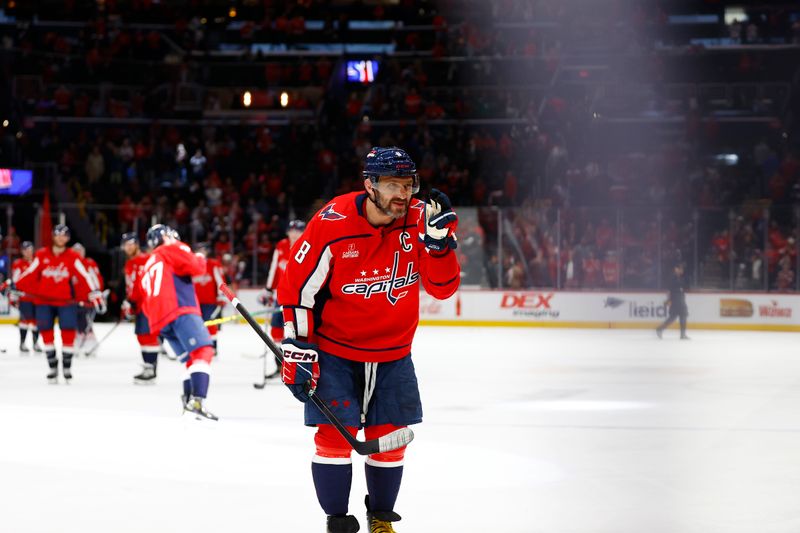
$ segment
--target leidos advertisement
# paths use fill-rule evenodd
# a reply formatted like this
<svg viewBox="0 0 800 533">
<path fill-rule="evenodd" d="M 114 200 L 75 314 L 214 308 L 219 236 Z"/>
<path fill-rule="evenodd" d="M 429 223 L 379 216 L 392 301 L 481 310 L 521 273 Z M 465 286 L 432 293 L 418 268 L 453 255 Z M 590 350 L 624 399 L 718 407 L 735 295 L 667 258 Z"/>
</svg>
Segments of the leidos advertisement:
<svg viewBox="0 0 800 533">
<path fill-rule="evenodd" d="M 609 296 L 603 299 L 603 308 L 612 310 L 619 309 L 623 312 L 627 312 L 627 317 L 631 319 L 657 319 L 664 320 L 668 315 L 668 307 L 663 296 L 657 297 L 650 295 L 633 295 L 625 295 Z M 619 316 L 618 312 L 615 316 L 615 318 Z"/>
</svg>

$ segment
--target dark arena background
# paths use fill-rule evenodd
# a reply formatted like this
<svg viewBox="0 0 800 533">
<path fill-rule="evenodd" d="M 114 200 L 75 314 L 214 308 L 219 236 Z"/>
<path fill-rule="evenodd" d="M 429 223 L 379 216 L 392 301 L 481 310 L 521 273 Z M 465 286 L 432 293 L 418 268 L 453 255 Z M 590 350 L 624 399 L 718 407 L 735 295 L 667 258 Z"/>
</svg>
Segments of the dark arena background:
<svg viewBox="0 0 800 533">
<path fill-rule="evenodd" d="M 228 284 L 269 333 L 273 256 L 293 221 L 312 222 L 333 197 L 364 189 L 363 167 L 372 147 L 400 147 L 415 161 L 424 202 L 434 188 L 447 194 L 458 217 L 459 290 L 443 301 L 422 292 L 413 352 L 426 416 L 407 452 L 396 530 L 543 533 L 794 533 L 800 530 L 796 493 L 800 487 L 800 361 L 796 336 L 800 322 L 800 2 L 764 0 L 0 0 L 0 499 L 2 532 L 323 531 L 325 526 L 308 467 L 314 433 L 302 425 L 302 407 L 281 384 L 270 352 L 229 303 L 213 317 L 222 319 L 209 396 L 218 424 L 180 415 L 181 354 L 162 348 L 156 385 L 134 386 L 142 361 L 133 321 L 126 318 L 125 234 L 146 246 L 149 227 L 168 224 L 193 251 L 205 245 Z M 49 384 L 42 341 L 25 341 L 12 265 L 23 255 L 23 241 L 48 249 L 62 223 L 100 268 L 106 308 L 77 337 L 70 386 Z M 349 510 L 363 522 L 365 482 L 357 456 Z"/>
</svg>

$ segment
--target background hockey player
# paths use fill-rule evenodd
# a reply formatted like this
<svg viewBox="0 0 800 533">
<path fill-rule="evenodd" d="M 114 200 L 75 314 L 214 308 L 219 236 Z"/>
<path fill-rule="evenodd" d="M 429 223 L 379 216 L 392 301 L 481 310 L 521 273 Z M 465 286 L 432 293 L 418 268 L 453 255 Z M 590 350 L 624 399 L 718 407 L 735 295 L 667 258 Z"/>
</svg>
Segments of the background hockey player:
<svg viewBox="0 0 800 533">
<path fill-rule="evenodd" d="M 41 348 L 37 345 L 39 334 L 36 322 L 34 298 L 18 291 L 12 291 L 9 297 L 12 304 L 18 306 L 20 315 L 20 320 L 18 324 L 20 335 L 20 353 L 25 354 L 29 353 L 26 343 L 27 334 L 30 333 L 32 346 L 35 352 L 41 352 Z M 14 261 L 12 265 L 11 279 L 14 284 L 18 283 L 20 275 L 30 266 L 33 259 L 34 251 L 34 244 L 28 240 L 21 243 L 21 252 L 22 256 Z"/>
<path fill-rule="evenodd" d="M 459 286 L 460 268 L 454 251 L 457 218 L 446 195 L 432 189 L 428 204 L 411 198 L 420 189 L 414 161 L 400 148 L 373 148 L 366 156 L 364 171 L 364 191 L 337 196 L 313 217 L 301 239 L 293 246 L 278 296 L 286 321 L 282 378 L 298 399 L 305 402 L 305 424 L 317 427 L 312 473 L 319 503 L 328 516 L 328 532 L 353 533 L 360 527 L 355 517 L 347 514 L 352 472 L 349 445 L 307 398 L 317 390 L 353 434 L 363 427 L 367 440 L 422 421 L 422 408 L 410 351 L 419 316 L 419 280 L 430 295 L 440 299 L 450 297 Z M 393 532 L 392 522 L 401 519 L 393 510 L 401 484 L 405 447 L 391 452 L 370 455 L 366 461 L 367 517 L 370 532 Z M 299 356 L 309 362 L 292 362 Z"/>
<path fill-rule="evenodd" d="M 93 329 L 94 321 L 98 312 L 93 306 L 88 306 L 84 302 L 80 302 L 77 309 L 78 321 L 78 328 L 76 334 L 76 354 L 81 353 L 87 354 L 92 351 L 97 342 Z M 88 272 L 94 277 L 94 281 L 100 291 L 104 291 L 104 281 L 98 265 L 94 259 L 86 255 L 85 247 L 79 243 L 75 243 L 72 248 L 81 258 Z M 100 309 L 101 314 L 105 314 L 105 309 Z"/>
<path fill-rule="evenodd" d="M 291 248 L 303 233 L 307 224 L 301 220 L 292 220 L 288 225 L 286 238 L 282 239 L 276 244 L 272 257 L 264 292 L 259 299 L 259 303 L 266 307 L 276 307 L 275 293 L 282 278 L 288 261 Z M 284 324 L 282 311 L 279 307 L 271 316 L 269 333 L 271 338 L 278 344 L 283 340 L 283 330 Z M 274 373 L 264 377 L 273 378 L 280 374 L 279 367 Z"/>
<path fill-rule="evenodd" d="M 220 317 L 223 309 L 227 303 L 227 299 L 219 291 L 219 287 L 225 280 L 222 265 L 217 259 L 209 257 L 211 250 L 209 243 L 204 242 L 196 245 L 197 252 L 203 255 L 206 261 L 206 271 L 201 275 L 193 277 L 193 281 L 201 312 L 203 321 L 213 320 Z M 209 325 L 207 329 L 211 337 L 215 356 L 217 355 L 217 336 L 220 325 Z"/>
<path fill-rule="evenodd" d="M 86 302 L 99 309 L 105 309 L 105 300 L 92 275 L 88 271 L 79 255 L 66 247 L 70 237 L 70 232 L 67 226 L 60 224 L 54 227 L 52 234 L 52 246 L 38 250 L 31 264 L 20 276 L 17 283 L 17 288 L 33 298 L 36 306 L 36 320 L 43 342 L 49 368 L 48 379 L 51 383 L 56 383 L 58 374 L 58 360 L 56 354 L 54 334 L 55 319 L 58 318 L 62 345 L 62 375 L 67 382 L 72 379 L 71 367 L 77 325 L 77 307 L 79 302 Z"/>
<path fill-rule="evenodd" d="M 143 290 L 143 310 L 149 321 L 150 330 L 161 334 L 186 364 L 189 375 L 184 379 L 183 390 L 184 410 L 206 419 L 217 420 L 216 416 L 209 412 L 204 405 L 209 386 L 210 364 L 213 357 L 212 341 L 202 319 L 191 277 L 203 274 L 206 269 L 205 260 L 176 238 L 177 233 L 167 226 L 158 224 L 151 227 L 147 233 L 147 242 L 150 249 L 150 256 L 145 264 L 140 285 Z"/>
<path fill-rule="evenodd" d="M 143 298 L 143 290 L 139 282 L 142 278 L 144 266 L 150 255 L 141 250 L 139 239 L 135 232 L 129 232 L 122 235 L 120 245 L 127 258 L 124 268 L 126 297 L 121 306 L 122 318 L 126 320 L 134 320 L 135 324 L 134 332 L 140 347 L 143 365 L 142 371 L 134 377 L 134 383 L 141 384 L 153 383 L 157 375 L 157 366 L 160 347 L 158 336 L 150 331 L 148 320 L 142 310 Z"/>
</svg>

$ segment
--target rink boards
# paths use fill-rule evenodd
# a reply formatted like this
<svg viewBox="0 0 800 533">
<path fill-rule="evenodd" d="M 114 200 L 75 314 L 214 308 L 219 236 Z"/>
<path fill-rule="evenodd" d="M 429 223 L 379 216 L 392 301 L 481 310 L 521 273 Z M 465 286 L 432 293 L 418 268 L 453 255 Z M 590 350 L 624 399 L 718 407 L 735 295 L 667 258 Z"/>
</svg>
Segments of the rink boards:
<svg viewBox="0 0 800 533">
<path fill-rule="evenodd" d="M 448 300 L 438 301 L 421 291 L 420 298 L 420 324 L 428 325 L 589 328 L 620 329 L 640 329 L 653 328 L 665 319 L 668 313 L 665 294 L 652 292 L 585 292 L 534 290 L 487 290 L 463 288 Z M 754 293 L 695 292 L 687 294 L 690 328 L 699 329 L 784 331 L 800 331 L 800 295 L 785 293 Z M 252 312 L 262 308 L 257 302 L 258 289 L 245 289 L 237 292 L 240 299 Z M 17 323 L 16 310 L 0 299 L 0 323 Z M 234 312 L 230 306 L 222 314 L 226 317 Z"/>
</svg>

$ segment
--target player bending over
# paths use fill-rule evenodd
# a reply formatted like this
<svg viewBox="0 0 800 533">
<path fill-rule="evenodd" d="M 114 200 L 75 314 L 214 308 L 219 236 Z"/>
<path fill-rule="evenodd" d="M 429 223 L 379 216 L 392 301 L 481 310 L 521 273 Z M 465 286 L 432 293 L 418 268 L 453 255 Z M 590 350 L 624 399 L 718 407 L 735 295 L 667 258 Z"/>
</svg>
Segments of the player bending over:
<svg viewBox="0 0 800 533">
<path fill-rule="evenodd" d="M 210 363 L 213 357 L 212 341 L 202 320 L 191 276 L 199 276 L 206 271 L 205 261 L 177 238 L 177 233 L 167 226 L 158 223 L 147 231 L 147 242 L 151 251 L 139 283 L 143 291 L 143 312 L 147 316 L 151 331 L 162 335 L 169 343 L 175 353 L 180 355 L 186 365 L 188 374 L 183 381 L 183 397 L 184 411 L 194 414 L 198 418 L 214 420 L 219 419 L 205 408 L 204 404 L 209 387 Z"/>
</svg>

